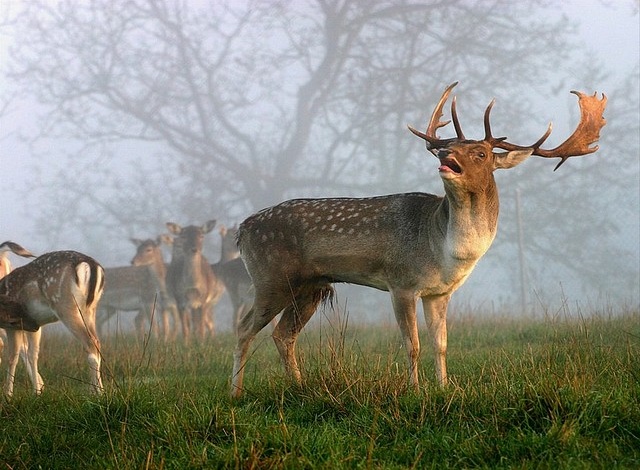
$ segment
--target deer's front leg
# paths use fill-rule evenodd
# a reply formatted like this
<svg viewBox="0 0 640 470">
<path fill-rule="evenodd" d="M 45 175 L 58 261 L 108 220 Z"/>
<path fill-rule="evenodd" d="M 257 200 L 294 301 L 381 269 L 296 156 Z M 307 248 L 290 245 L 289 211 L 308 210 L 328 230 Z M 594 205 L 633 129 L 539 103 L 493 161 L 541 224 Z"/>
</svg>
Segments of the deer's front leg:
<svg viewBox="0 0 640 470">
<path fill-rule="evenodd" d="M 396 320 L 400 328 L 408 358 L 409 381 L 412 386 L 417 389 L 419 384 L 418 371 L 418 359 L 420 351 L 416 312 L 416 306 L 417 298 L 416 293 L 412 290 L 391 290 L 392 302 Z"/>
<path fill-rule="evenodd" d="M 440 386 L 445 387 L 448 382 L 446 366 L 447 336 L 447 309 L 450 298 L 450 295 L 423 297 L 422 299 L 425 318 L 431 334 L 435 358 L 435 363 L 436 377 Z"/>
<path fill-rule="evenodd" d="M 9 398 L 13 396 L 15 378 L 15 374 L 20 355 L 21 350 L 26 347 L 25 341 L 24 332 L 20 330 L 6 329 L 7 339 L 8 358 L 7 363 L 7 373 L 4 385 L 4 394 Z"/>
</svg>

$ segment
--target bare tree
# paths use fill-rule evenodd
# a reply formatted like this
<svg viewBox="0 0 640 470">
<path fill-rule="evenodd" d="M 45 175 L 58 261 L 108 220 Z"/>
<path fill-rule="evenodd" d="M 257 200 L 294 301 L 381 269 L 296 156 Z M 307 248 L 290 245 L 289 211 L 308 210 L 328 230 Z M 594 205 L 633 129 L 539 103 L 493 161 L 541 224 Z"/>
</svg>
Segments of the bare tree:
<svg viewBox="0 0 640 470">
<path fill-rule="evenodd" d="M 40 136 L 75 137 L 86 147 L 132 141 L 162 143 L 184 166 L 181 170 L 199 186 L 220 182 L 220 194 L 240 184 L 251 209 L 281 200 L 285 192 L 311 188 L 358 191 L 372 183 L 367 173 L 356 179 L 345 170 L 364 167 L 383 175 L 369 155 L 372 130 L 377 142 L 395 142 L 393 166 L 387 156 L 380 164 L 401 169 L 415 143 L 406 137 L 406 122 L 422 113 L 420 108 L 451 76 L 464 76 L 467 90 L 508 88 L 515 80 L 537 82 L 531 64 L 561 63 L 562 55 L 551 58 L 545 51 L 565 44 L 560 22 L 552 25 L 518 22 L 517 17 L 530 9 L 503 1 L 494 2 L 511 21 L 468 6 L 468 2 L 434 1 L 429 3 L 336 1 L 302 5 L 297 2 L 235 2 L 231 5 L 197 8 L 166 0 L 96 1 L 81 5 L 76 2 L 30 2 L 17 20 L 21 35 L 12 54 L 14 58 L 12 77 L 22 83 L 23 90 L 34 96 L 47 108 Z"/>
<path fill-rule="evenodd" d="M 500 104 L 496 127 L 522 128 L 521 141 L 539 133 L 541 124 L 530 102 L 539 94 L 568 91 L 560 86 L 573 71 L 568 65 L 577 52 L 571 41 L 575 26 L 564 17 L 552 22 L 535 14 L 548 6 L 546 2 L 434 0 L 428 2 L 335 0 L 265 2 L 256 0 L 201 5 L 169 0 L 94 0 L 87 2 L 32 0 L 12 18 L 11 29 L 15 37 L 8 76 L 15 92 L 38 102 L 43 109 L 34 143 L 64 138 L 68 151 L 62 158 L 86 167 L 70 175 L 64 162 L 60 166 L 60 180 L 69 182 L 59 189 L 44 188 L 43 198 L 49 200 L 54 190 L 61 217 L 39 217 L 38 224 L 52 234 L 81 227 L 93 227 L 84 235 L 97 244 L 102 232 L 121 230 L 123 241 L 135 233 L 156 232 L 167 219 L 196 220 L 211 216 L 238 221 L 254 210 L 294 196 L 365 195 L 437 187 L 436 172 L 425 172 L 418 142 L 407 133 L 406 124 L 424 120 L 424 105 L 433 102 L 443 85 L 459 78 L 465 91 L 465 109 L 480 114 L 487 93 L 496 94 Z M 546 234 L 534 237 L 541 247 L 555 242 Z M 559 181 L 546 167 L 542 182 Z M 528 174 L 532 188 L 541 182 Z"/>
</svg>

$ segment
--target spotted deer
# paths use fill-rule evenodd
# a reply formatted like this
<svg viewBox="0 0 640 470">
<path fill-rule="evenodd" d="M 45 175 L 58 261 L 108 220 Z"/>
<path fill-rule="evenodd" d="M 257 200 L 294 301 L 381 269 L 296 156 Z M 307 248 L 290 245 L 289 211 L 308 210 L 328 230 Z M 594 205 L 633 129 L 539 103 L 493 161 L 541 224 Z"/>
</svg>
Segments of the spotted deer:
<svg viewBox="0 0 640 470">
<path fill-rule="evenodd" d="M 171 234 L 175 236 L 173 243 L 172 257 L 167 272 L 167 283 L 169 291 L 176 301 L 180 315 L 183 334 L 185 341 L 190 341 L 192 326 L 196 337 L 203 341 L 207 333 L 213 335 L 213 323 L 209 323 L 208 319 L 213 319 L 213 308 L 224 292 L 224 285 L 214 274 L 210 264 L 202 252 L 203 248 L 204 236 L 213 230 L 217 221 L 211 220 L 200 226 L 190 225 L 186 227 L 170 222 L 166 224 Z"/>
<path fill-rule="evenodd" d="M 3 317 L 8 311 L 13 315 L 23 316 L 25 323 L 22 328 L 33 333 L 29 338 L 22 334 L 21 330 L 10 328 L 6 329 L 9 349 L 9 369 L 4 388 L 5 396 L 12 396 L 14 385 L 15 371 L 20 351 L 25 348 L 24 341 L 28 341 L 29 371 L 35 394 L 41 394 L 44 384 L 38 370 L 38 362 L 41 333 L 41 326 L 60 320 L 82 344 L 87 355 L 91 376 L 91 390 L 96 393 L 101 393 L 103 388 L 100 370 L 101 360 L 100 345 L 95 326 L 96 309 L 104 288 L 104 271 L 100 264 L 89 256 L 73 251 L 55 251 L 40 256 L 30 263 L 17 268 L 0 280 L 0 304 L 4 312 Z"/>
<path fill-rule="evenodd" d="M 19 330 L 15 332 L 14 337 L 20 335 L 18 340 L 14 339 L 10 349 L 12 355 L 9 362 L 17 364 L 20 355 L 35 391 L 38 383 L 42 382 L 42 377 L 33 377 L 33 357 L 29 355 L 29 344 L 37 342 L 40 334 L 38 327 L 27 315 L 23 307 L 15 301 L 0 295 L 0 363 L 4 349 L 4 345 L 7 340 L 7 334 L 3 328 Z M 32 252 L 11 241 L 0 244 L 0 280 L 12 271 L 12 267 L 8 255 L 11 252 L 24 258 L 36 258 Z"/>
<path fill-rule="evenodd" d="M 605 122 L 603 116 L 606 100 L 576 92 L 581 110 L 581 121 L 572 135 L 562 144 L 551 150 L 541 149 L 542 145 L 551 132 L 551 125 L 540 139 L 531 146 L 515 145 L 492 135 L 489 117 L 494 101 L 487 107 L 484 116 L 485 137 L 481 140 L 469 140 L 464 136 L 457 115 L 455 97 L 450 109 L 457 137 L 442 140 L 436 132 L 451 121 L 441 122 L 443 108 L 456 82 L 446 89 L 436 106 L 424 133 L 410 127 L 411 132 L 425 141 L 428 150 L 439 159 L 438 171 L 444 186 L 444 197 L 421 193 L 410 193 L 362 198 L 294 199 L 265 209 L 247 218 L 238 229 L 238 245 L 255 288 L 254 306 L 240 321 L 232 375 L 231 395 L 238 398 L 243 392 L 243 375 L 249 347 L 256 334 L 279 313 L 283 313 L 273 333 L 273 338 L 287 372 L 295 381 L 302 381 L 295 355 L 296 338 L 321 302 L 333 296 L 332 283 L 341 282 L 363 285 L 389 292 L 408 358 L 409 383 L 417 389 L 419 344 L 416 310 L 417 299 L 421 299 L 435 352 L 436 381 L 443 387 L 448 383 L 446 364 L 447 336 L 446 317 L 448 304 L 453 292 L 463 284 L 478 261 L 489 248 L 496 234 L 499 204 L 494 170 L 513 168 L 531 155 L 561 159 L 556 169 L 569 157 L 590 154 L 599 148 L 590 146 L 599 139 L 599 133 Z"/>
<path fill-rule="evenodd" d="M 21 308 L 14 303 L 16 302 L 4 297 L 0 297 L 0 356 L 4 347 L 3 338 L 7 337 L 2 329 L 3 327 L 28 331 L 33 329 L 37 329 L 34 324 L 28 325 L 29 319 L 22 315 L 13 315 L 14 312 L 19 312 Z M 12 265 L 7 253 L 11 252 L 19 256 L 27 258 L 35 258 L 36 256 L 20 245 L 11 241 L 5 241 L 0 246 L 0 279 L 4 277 L 12 271 Z"/>
<path fill-rule="evenodd" d="M 154 303 L 158 306 L 159 316 L 160 332 L 164 341 L 174 340 L 176 335 L 176 329 L 180 321 L 176 302 L 167 287 L 166 280 L 167 267 L 164 261 L 161 247 L 163 243 L 169 245 L 174 242 L 169 235 L 161 235 L 154 239 L 148 239 L 144 240 L 133 238 L 131 240 L 137 247 L 136 253 L 131 262 L 132 266 L 137 267 L 145 267 L 147 270 L 147 279 L 144 284 L 152 283 L 154 294 Z M 144 315 L 144 311 L 140 311 L 137 315 Z"/>
</svg>

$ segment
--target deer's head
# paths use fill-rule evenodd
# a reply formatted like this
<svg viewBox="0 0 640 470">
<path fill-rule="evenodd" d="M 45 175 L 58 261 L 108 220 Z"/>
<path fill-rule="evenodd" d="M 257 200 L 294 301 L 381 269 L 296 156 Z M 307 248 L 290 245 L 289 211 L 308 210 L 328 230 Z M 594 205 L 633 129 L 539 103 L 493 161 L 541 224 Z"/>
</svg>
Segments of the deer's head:
<svg viewBox="0 0 640 470">
<path fill-rule="evenodd" d="M 532 145 L 524 146 L 513 144 L 506 141 L 506 137 L 494 137 L 491 130 L 490 113 L 495 101 L 491 101 L 484 112 L 484 123 L 485 135 L 482 140 L 469 140 L 464 136 L 457 116 L 455 96 L 451 104 L 451 114 L 456 134 L 456 138 L 442 139 L 437 136 L 437 130 L 452 121 L 441 121 L 443 107 L 457 81 L 445 90 L 433 113 L 424 133 L 409 126 L 410 131 L 426 141 L 427 149 L 440 159 L 440 174 L 446 186 L 451 186 L 472 191 L 484 187 L 494 170 L 500 168 L 510 168 L 522 162 L 531 155 L 561 159 L 555 168 L 559 168 L 569 157 L 590 154 L 597 150 L 599 146 L 590 146 L 599 139 L 599 132 L 606 122 L 602 115 L 607 102 L 606 95 L 599 100 L 595 94 L 590 96 L 574 91 L 578 97 L 581 111 L 581 120 L 573 134 L 564 142 L 554 149 L 547 150 L 540 148 L 552 132 L 551 123 L 542 137 Z M 500 153 L 494 149 L 507 150 Z"/>
<path fill-rule="evenodd" d="M 174 255 L 179 254 L 191 256 L 202 253 L 204 237 L 208 233 L 212 231 L 216 224 L 216 220 L 210 220 L 201 226 L 195 226 L 191 225 L 186 227 L 182 227 L 177 224 L 169 222 L 166 225 L 170 232 L 176 237 L 173 242 L 174 251 Z"/>
<path fill-rule="evenodd" d="M 130 263 L 134 266 L 140 266 L 151 265 L 159 262 L 162 263 L 163 259 L 161 248 L 162 243 L 170 245 L 172 242 L 172 238 L 167 234 L 163 234 L 154 239 L 145 239 L 145 240 L 134 238 L 130 239 L 137 248 L 136 253 Z"/>
</svg>

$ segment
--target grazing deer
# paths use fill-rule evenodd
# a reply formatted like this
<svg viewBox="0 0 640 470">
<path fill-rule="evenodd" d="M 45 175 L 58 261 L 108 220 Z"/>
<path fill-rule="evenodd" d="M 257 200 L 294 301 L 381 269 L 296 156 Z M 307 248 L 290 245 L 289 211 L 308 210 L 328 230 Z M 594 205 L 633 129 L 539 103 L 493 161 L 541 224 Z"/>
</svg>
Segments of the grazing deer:
<svg viewBox="0 0 640 470">
<path fill-rule="evenodd" d="M 14 270 L 0 280 L 0 298 L 4 299 L 3 308 L 12 308 L 13 314 L 22 315 L 35 327 L 34 335 L 28 339 L 28 354 L 31 367 L 30 374 L 35 394 L 41 393 L 44 384 L 38 370 L 38 362 L 41 326 L 60 320 L 84 346 L 91 372 L 91 388 L 96 393 L 102 392 L 100 344 L 95 327 L 96 309 L 104 288 L 104 271 L 100 264 L 89 256 L 73 251 L 56 251 L 40 256 L 30 263 Z M 9 370 L 4 389 L 5 395 L 11 396 L 13 392 L 15 373 L 19 352 L 25 348 L 23 342 L 25 337 L 20 330 L 6 329 L 10 353 Z"/>
<path fill-rule="evenodd" d="M 446 357 L 447 341 L 446 315 L 450 296 L 467 278 L 478 261 L 490 246 L 496 234 L 498 215 L 498 192 L 493 174 L 494 170 L 513 167 L 532 155 L 561 158 L 559 166 L 568 158 L 595 152 L 598 147 L 590 147 L 599 137 L 606 100 L 576 92 L 581 110 L 581 122 L 568 140 L 550 151 L 540 148 L 551 132 L 551 125 L 540 139 L 531 146 L 519 146 L 492 135 L 490 121 L 491 101 L 484 114 L 485 137 L 481 140 L 469 140 L 463 135 L 453 99 L 451 113 L 457 137 L 442 140 L 436 135 L 438 129 L 449 123 L 440 121 L 443 107 L 456 82 L 445 90 L 432 115 L 425 133 L 409 128 L 413 133 L 426 141 L 427 149 L 437 157 L 445 193 L 443 197 L 421 193 L 408 193 L 366 198 L 296 199 L 265 209 L 247 218 L 239 227 L 238 240 L 240 251 L 254 284 L 255 296 L 253 308 L 240 320 L 232 377 L 232 397 L 242 395 L 243 374 L 249 346 L 256 334 L 281 311 L 282 316 L 273 333 L 273 338 L 287 372 L 299 383 L 301 376 L 295 355 L 296 338 L 320 302 L 333 296 L 332 283 L 343 281 L 389 291 L 408 357 L 409 382 L 417 389 L 419 345 L 416 311 L 417 300 L 421 299 L 434 346 L 437 382 L 444 387 L 447 383 Z"/>
<path fill-rule="evenodd" d="M 172 258 L 167 271 L 167 285 L 170 292 L 176 300 L 181 319 L 183 335 L 186 341 L 190 341 L 192 322 L 194 327 L 197 339 L 204 340 L 208 318 L 213 318 L 213 308 L 224 292 L 224 285 L 214 274 L 210 264 L 202 253 L 204 236 L 214 228 L 216 221 L 211 219 L 202 226 L 191 225 L 186 227 L 170 222 L 166 224 L 170 232 L 174 235 Z M 213 330 L 209 328 L 209 334 L 214 334 Z"/>
<path fill-rule="evenodd" d="M 153 283 L 157 297 L 157 302 L 160 307 L 160 318 L 161 330 L 164 341 L 175 340 L 175 334 L 179 319 L 178 309 L 175 300 L 168 290 L 166 283 L 166 276 L 167 268 L 163 258 L 161 247 L 162 243 L 169 245 L 174 242 L 169 235 L 159 235 L 156 240 L 150 239 L 143 240 L 137 239 L 131 239 L 133 243 L 137 246 L 136 254 L 131 262 L 132 265 L 138 267 L 142 266 L 147 268 L 149 278 Z M 141 311 L 138 315 L 142 315 Z"/>
</svg>

